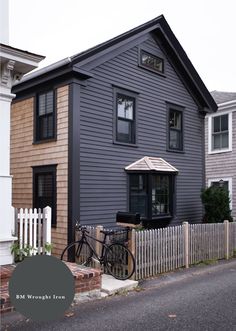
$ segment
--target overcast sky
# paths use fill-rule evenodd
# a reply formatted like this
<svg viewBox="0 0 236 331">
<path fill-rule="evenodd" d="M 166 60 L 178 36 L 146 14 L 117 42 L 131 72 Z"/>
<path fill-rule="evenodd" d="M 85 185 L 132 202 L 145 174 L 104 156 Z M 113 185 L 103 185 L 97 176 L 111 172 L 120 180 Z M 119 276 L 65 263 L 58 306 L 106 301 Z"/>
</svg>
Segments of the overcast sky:
<svg viewBox="0 0 236 331">
<path fill-rule="evenodd" d="M 236 0 L 230 0 L 106 0 L 9 0 L 10 6 L 10 45 L 25 50 L 47 56 L 40 66 L 44 66 L 80 52 L 97 44 L 107 40 L 163 14 L 177 38 L 186 52 L 208 89 L 236 92 Z"/>
</svg>

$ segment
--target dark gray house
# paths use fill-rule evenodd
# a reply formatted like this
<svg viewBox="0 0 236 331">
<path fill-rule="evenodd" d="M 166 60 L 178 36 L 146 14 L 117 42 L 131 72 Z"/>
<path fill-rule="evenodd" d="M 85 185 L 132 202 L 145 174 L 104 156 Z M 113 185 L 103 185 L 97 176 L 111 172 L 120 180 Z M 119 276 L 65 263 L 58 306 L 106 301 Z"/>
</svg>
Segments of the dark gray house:
<svg viewBox="0 0 236 331">
<path fill-rule="evenodd" d="M 217 105 L 210 94 L 163 16 L 160 16 L 148 22 L 97 46 L 28 75 L 12 89 L 16 96 L 12 109 L 11 171 L 13 176 L 13 202 L 16 207 L 42 207 L 47 204 L 53 206 L 53 240 L 56 244 L 55 252 L 59 252 L 65 243 L 73 238 L 74 233 L 73 224 L 79 218 L 82 224 L 114 226 L 117 211 L 139 212 L 145 225 L 156 227 L 178 224 L 186 220 L 193 222 L 200 222 L 202 217 L 202 207 L 200 199 L 200 191 L 204 184 L 204 118 L 207 113 L 216 111 Z"/>
</svg>

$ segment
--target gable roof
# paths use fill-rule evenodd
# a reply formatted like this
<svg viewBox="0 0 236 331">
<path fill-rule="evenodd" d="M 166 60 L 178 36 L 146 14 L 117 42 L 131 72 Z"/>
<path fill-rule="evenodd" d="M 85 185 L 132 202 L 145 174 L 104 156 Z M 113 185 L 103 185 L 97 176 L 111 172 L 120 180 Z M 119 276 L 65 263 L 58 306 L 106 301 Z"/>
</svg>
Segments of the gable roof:
<svg viewBox="0 0 236 331">
<path fill-rule="evenodd" d="M 236 101 L 236 92 L 229 92 L 215 91 L 217 90 L 213 91 L 212 90 L 211 94 L 218 105 L 219 104 L 220 104 L 232 101 Z"/>
<path fill-rule="evenodd" d="M 161 158 L 153 157 L 149 157 L 145 156 L 139 160 L 125 167 L 125 170 L 128 171 L 152 171 L 172 173 L 177 173 L 178 171 L 177 169 L 163 159 Z"/>
<path fill-rule="evenodd" d="M 198 74 L 181 45 L 175 36 L 163 15 L 156 18 L 145 23 L 118 36 L 96 46 L 46 67 L 24 77 L 21 82 L 14 87 L 13 92 L 15 93 L 20 92 L 35 85 L 63 75 L 73 74 L 80 78 L 85 79 L 91 77 L 90 73 L 83 70 L 78 69 L 78 64 L 85 60 L 89 60 L 93 61 L 105 51 L 110 51 L 123 42 L 128 42 L 133 38 L 145 33 L 152 33 L 159 45 L 182 79 L 186 87 L 195 100 L 199 107 L 205 111 L 217 111 L 217 105 Z"/>
</svg>

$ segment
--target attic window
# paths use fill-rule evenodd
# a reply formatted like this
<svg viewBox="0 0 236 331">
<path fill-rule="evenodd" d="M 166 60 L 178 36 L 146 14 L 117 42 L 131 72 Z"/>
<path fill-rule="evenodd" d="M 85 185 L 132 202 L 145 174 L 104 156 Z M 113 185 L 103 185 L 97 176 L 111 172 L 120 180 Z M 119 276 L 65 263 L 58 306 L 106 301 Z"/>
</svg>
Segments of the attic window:
<svg viewBox="0 0 236 331">
<path fill-rule="evenodd" d="M 140 55 L 140 65 L 150 70 L 152 70 L 163 74 L 164 72 L 164 63 L 163 59 L 160 58 L 147 52 L 143 50 L 141 50 Z"/>
</svg>

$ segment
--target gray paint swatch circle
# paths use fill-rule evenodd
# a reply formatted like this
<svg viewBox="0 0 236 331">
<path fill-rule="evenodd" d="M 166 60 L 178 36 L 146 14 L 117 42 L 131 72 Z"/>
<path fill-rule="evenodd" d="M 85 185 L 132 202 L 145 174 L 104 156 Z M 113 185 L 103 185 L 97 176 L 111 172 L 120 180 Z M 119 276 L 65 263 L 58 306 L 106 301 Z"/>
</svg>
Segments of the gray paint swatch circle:
<svg viewBox="0 0 236 331">
<path fill-rule="evenodd" d="M 28 318 L 30 318 L 36 321 L 46 321 L 55 319 L 61 317 L 65 311 L 70 305 L 74 297 L 75 291 L 74 277 L 68 267 L 60 260 L 54 257 L 46 255 L 38 255 L 29 257 L 17 265 L 9 281 L 9 293 L 11 302 L 16 310 Z"/>
</svg>

